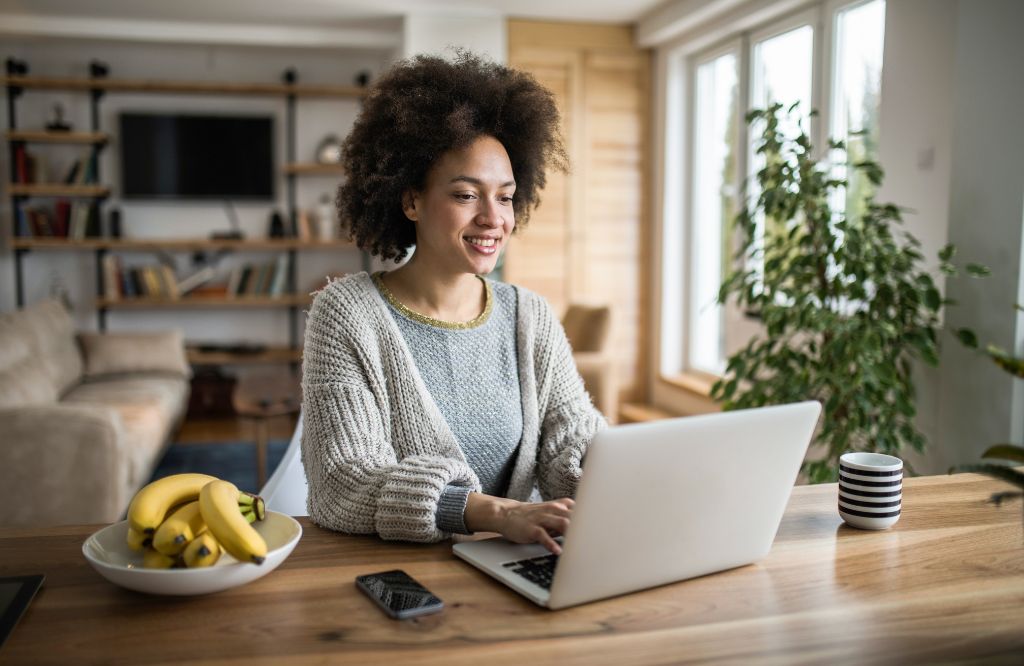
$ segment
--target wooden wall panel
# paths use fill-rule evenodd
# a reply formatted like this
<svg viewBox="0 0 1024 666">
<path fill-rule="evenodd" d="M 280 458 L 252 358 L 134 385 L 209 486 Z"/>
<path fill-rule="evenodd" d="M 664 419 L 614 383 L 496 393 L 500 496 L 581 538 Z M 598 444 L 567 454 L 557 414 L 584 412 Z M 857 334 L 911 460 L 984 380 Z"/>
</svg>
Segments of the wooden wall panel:
<svg viewBox="0 0 1024 666">
<path fill-rule="evenodd" d="M 645 195 L 648 148 L 650 53 L 633 47 L 630 27 L 509 21 L 509 65 L 529 71 L 552 90 L 558 101 L 572 170 L 569 176 L 553 175 L 528 229 L 509 246 L 506 262 L 506 279 L 542 293 L 560 313 L 570 302 L 607 303 L 614 309 L 613 340 L 623 400 L 643 400 L 645 361 L 644 344 L 648 313 L 645 267 L 649 249 L 648 211 Z"/>
</svg>

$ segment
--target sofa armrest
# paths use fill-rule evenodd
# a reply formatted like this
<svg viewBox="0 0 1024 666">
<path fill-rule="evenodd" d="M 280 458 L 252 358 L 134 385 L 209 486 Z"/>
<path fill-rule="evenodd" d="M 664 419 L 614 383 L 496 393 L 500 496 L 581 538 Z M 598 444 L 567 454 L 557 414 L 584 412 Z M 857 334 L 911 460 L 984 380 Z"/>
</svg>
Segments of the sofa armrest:
<svg viewBox="0 0 1024 666">
<path fill-rule="evenodd" d="M 610 422 L 615 422 L 617 418 L 618 400 L 618 386 L 614 359 L 605 353 L 597 352 L 574 352 L 573 357 L 578 371 L 595 405 Z"/>
<path fill-rule="evenodd" d="M 178 375 L 187 378 L 191 377 L 191 369 L 187 360 L 183 336 L 179 330 L 159 332 L 79 333 L 84 360 L 83 376 L 87 380 L 105 376 L 152 372 Z"/>
<path fill-rule="evenodd" d="M 0 525 L 40 526 L 49 525 L 114 522 L 122 516 L 129 500 L 128 493 L 129 458 L 126 454 L 121 419 L 115 410 L 97 406 L 57 404 L 0 410 L 0 432 L 4 433 L 0 454 L 0 503 L 5 509 L 0 515 Z"/>
</svg>

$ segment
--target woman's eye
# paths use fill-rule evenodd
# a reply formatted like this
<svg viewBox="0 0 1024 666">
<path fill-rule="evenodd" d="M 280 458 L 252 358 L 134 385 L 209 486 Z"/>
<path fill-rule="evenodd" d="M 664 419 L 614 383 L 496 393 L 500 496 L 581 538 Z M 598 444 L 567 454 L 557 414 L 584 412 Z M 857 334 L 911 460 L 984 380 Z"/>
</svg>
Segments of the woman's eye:
<svg viewBox="0 0 1024 666">
<path fill-rule="evenodd" d="M 504 196 L 500 198 L 501 203 L 509 204 L 513 203 L 513 196 Z"/>
<path fill-rule="evenodd" d="M 467 193 L 455 193 L 455 198 L 461 201 L 469 201 L 475 199 L 475 195 Z"/>
</svg>

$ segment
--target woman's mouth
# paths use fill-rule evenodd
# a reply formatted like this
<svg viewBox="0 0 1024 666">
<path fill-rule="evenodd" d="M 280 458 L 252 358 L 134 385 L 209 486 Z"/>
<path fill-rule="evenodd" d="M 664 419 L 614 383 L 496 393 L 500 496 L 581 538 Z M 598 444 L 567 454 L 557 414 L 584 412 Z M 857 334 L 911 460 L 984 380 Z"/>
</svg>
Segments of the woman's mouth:
<svg viewBox="0 0 1024 666">
<path fill-rule="evenodd" d="M 498 250 L 498 240 L 494 238 L 474 237 L 464 237 L 464 240 L 477 252 L 484 255 L 492 255 Z"/>
</svg>

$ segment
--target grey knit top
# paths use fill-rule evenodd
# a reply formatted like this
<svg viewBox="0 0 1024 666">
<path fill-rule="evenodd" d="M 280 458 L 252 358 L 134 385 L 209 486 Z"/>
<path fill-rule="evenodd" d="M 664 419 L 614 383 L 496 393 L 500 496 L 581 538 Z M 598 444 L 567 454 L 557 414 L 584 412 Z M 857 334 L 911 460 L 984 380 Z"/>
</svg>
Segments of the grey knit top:
<svg viewBox="0 0 1024 666">
<path fill-rule="evenodd" d="M 377 534 L 385 539 L 430 542 L 443 540 L 452 534 L 437 525 L 437 508 L 446 487 L 459 485 L 482 491 L 481 483 L 427 387 L 388 305 L 365 272 L 332 281 L 317 293 L 307 317 L 303 363 L 303 417 L 302 460 L 308 483 L 307 507 L 312 521 L 324 528 L 359 534 Z M 522 409 L 522 431 L 505 495 L 520 502 L 574 496 L 581 474 L 580 462 L 597 430 L 607 425 L 585 391 L 562 327 L 546 301 L 535 293 L 516 286 L 515 336 L 517 373 Z"/>
<path fill-rule="evenodd" d="M 504 496 L 511 476 L 515 453 L 522 435 L 522 410 L 516 362 L 515 335 L 515 288 L 501 282 L 487 282 L 487 305 L 480 317 L 457 328 L 416 315 L 399 302 L 375 275 L 375 284 L 388 302 L 389 308 L 431 396 L 437 404 L 472 469 L 478 476 L 484 494 Z M 438 528 L 445 532 L 469 533 L 464 522 L 464 514 L 471 487 L 464 485 L 449 485 L 442 491 L 436 514 Z"/>
</svg>

